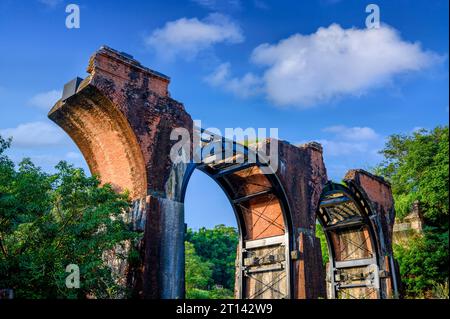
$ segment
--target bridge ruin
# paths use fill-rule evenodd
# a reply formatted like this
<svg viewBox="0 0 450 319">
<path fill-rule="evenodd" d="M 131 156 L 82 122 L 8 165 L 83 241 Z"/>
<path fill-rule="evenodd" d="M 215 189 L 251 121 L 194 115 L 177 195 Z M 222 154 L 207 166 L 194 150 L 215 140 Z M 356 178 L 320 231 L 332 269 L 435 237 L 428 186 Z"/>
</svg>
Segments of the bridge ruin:
<svg viewBox="0 0 450 319">
<path fill-rule="evenodd" d="M 91 171 L 100 176 L 102 183 L 110 183 L 118 191 L 128 190 L 133 203 L 130 218 L 134 230 L 143 234 L 139 247 L 139 262 L 116 265 L 124 284 L 129 285 L 135 298 L 184 298 L 184 196 L 191 175 L 195 169 L 201 170 L 217 182 L 229 199 L 237 219 L 240 239 L 237 249 L 235 297 L 245 299 L 276 298 L 394 298 L 398 296 L 398 271 L 392 251 L 392 234 L 395 215 L 392 193 L 388 182 L 363 170 L 350 170 L 345 176 L 342 183 L 334 183 L 328 180 L 320 144 L 314 142 L 299 146 L 295 146 L 285 141 L 270 139 L 259 142 L 278 146 L 278 169 L 270 174 L 262 171 L 263 161 L 237 163 L 232 159 L 209 163 L 173 163 L 170 158 L 170 150 L 176 141 L 170 139 L 171 130 L 181 127 L 193 134 L 193 121 L 182 104 L 171 98 L 168 89 L 170 78 L 143 66 L 131 56 L 104 46 L 91 56 L 87 71 L 89 75 L 84 79 L 76 78 L 65 85 L 63 96 L 49 112 L 49 118 L 59 125 L 75 142 L 84 156 Z M 323 265 L 320 241 L 315 234 L 317 221 L 322 225 L 327 241 L 330 260 L 325 270 Z M 245 147 L 244 157 L 253 151 Z M 234 147 L 236 142 L 223 139 L 223 143 L 232 143 Z"/>
</svg>

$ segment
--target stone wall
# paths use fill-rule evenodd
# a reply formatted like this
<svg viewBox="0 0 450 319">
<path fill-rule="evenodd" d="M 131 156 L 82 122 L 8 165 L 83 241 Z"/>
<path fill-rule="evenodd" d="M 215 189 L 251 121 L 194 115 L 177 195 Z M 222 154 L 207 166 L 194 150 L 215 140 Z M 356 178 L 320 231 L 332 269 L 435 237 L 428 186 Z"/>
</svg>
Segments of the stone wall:
<svg viewBox="0 0 450 319">
<path fill-rule="evenodd" d="M 420 205 L 418 201 L 413 203 L 411 212 L 406 216 L 402 219 L 396 218 L 395 223 L 393 229 L 393 243 L 396 244 L 407 245 L 408 241 L 415 236 L 419 235 L 420 236 L 423 232 L 423 219 L 422 214 L 420 209 Z"/>
</svg>

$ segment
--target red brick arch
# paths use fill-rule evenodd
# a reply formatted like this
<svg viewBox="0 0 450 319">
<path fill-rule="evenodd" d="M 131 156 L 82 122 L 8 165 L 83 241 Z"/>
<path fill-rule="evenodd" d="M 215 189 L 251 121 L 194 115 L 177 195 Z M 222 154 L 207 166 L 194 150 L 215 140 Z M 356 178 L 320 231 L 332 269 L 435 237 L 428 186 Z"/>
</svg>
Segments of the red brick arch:
<svg viewBox="0 0 450 319">
<path fill-rule="evenodd" d="M 86 160 L 91 172 L 100 175 L 104 183 L 110 183 L 119 191 L 128 190 L 133 198 L 146 196 L 146 174 L 144 160 L 135 135 L 130 127 L 126 118 L 112 103 L 108 98 L 98 92 L 95 87 L 83 84 L 79 89 L 78 93 L 62 102 L 58 102 L 50 112 L 50 118 L 61 126 L 69 135 L 78 146 Z"/>
<path fill-rule="evenodd" d="M 50 111 L 49 116 L 69 134 L 81 150 L 92 172 L 100 175 L 101 181 L 110 183 L 119 190 L 129 190 L 134 205 L 129 215 L 135 231 L 142 232 L 143 236 L 138 248 L 140 253 L 140 263 L 118 267 L 123 279 L 132 289 L 134 298 L 184 298 L 184 192 L 192 170 L 201 169 L 217 181 L 231 201 L 240 224 L 241 236 L 238 254 L 236 275 L 238 286 L 236 296 L 242 298 L 317 298 L 326 296 L 325 273 L 321 271 L 322 261 L 319 239 L 315 237 L 316 217 L 323 188 L 328 181 L 320 144 L 314 143 L 296 146 L 284 141 L 268 140 L 268 144 L 278 146 L 278 168 L 274 174 L 262 174 L 259 165 L 213 164 L 184 163 L 174 164 L 170 158 L 170 151 L 175 142 L 169 138 L 173 128 L 184 128 L 193 134 L 193 122 L 183 105 L 170 97 L 168 91 L 169 78 L 145 67 L 128 55 L 103 46 L 90 59 L 87 79 L 69 83 L 65 88 L 63 97 Z M 363 189 L 372 206 L 384 212 L 377 215 L 380 219 L 377 241 L 382 248 L 380 257 L 391 253 L 390 242 L 393 221 L 390 188 L 373 183 L 374 177 L 360 172 L 350 177 Z"/>
</svg>

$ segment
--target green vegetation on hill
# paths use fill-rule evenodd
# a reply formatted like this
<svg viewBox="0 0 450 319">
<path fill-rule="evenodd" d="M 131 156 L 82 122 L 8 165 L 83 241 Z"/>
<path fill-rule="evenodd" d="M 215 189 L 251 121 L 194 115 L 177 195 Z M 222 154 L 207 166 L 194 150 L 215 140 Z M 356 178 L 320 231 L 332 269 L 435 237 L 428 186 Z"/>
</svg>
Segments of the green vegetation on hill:
<svg viewBox="0 0 450 319">
<path fill-rule="evenodd" d="M 122 217 L 124 210 L 130 207 L 126 195 L 116 194 L 110 185 L 101 186 L 97 177 L 86 177 L 82 169 L 76 169 L 62 161 L 56 166 L 57 172 L 53 174 L 44 173 L 29 160 L 25 158 L 16 168 L 13 163 L 3 152 L 10 146 L 10 140 L 4 140 L 0 135 L 0 289 L 14 289 L 15 298 L 85 298 L 90 295 L 99 298 L 111 298 L 122 296 L 124 292 L 115 282 L 110 269 L 102 257 L 105 252 L 134 238 Z M 65 284 L 66 277 L 70 274 L 65 270 L 68 264 L 77 264 L 80 270 L 80 289 L 68 289 Z"/>
<path fill-rule="evenodd" d="M 394 253 L 399 263 L 406 297 L 442 297 L 443 287 L 447 287 L 447 294 L 443 296 L 448 298 L 449 258 L 449 146 L 449 129 L 447 125 L 430 130 L 420 130 L 408 135 L 391 135 L 382 153 L 386 160 L 375 169 L 375 173 L 383 176 L 391 182 L 398 217 L 403 218 L 410 212 L 413 202 L 417 200 L 422 208 L 425 226 L 423 235 L 418 235 L 410 239 L 408 244 L 401 246 L 397 244 L 394 248 Z"/>
<path fill-rule="evenodd" d="M 91 295 L 100 298 L 114 298 L 127 294 L 116 283 L 109 267 L 103 257 L 105 252 L 136 238 L 123 219 L 123 213 L 129 206 L 127 194 L 116 194 L 109 184 L 101 186 L 97 177 L 87 177 L 81 169 L 76 169 L 64 162 L 59 163 L 54 174 L 45 173 L 26 158 L 16 167 L 4 153 L 11 142 L 0 137 L 0 288 L 13 288 L 16 298 L 84 298 Z M 394 247 L 395 258 L 399 261 L 405 296 L 410 297 L 448 297 L 449 247 L 448 215 L 449 211 L 449 135 L 448 126 L 436 128 L 430 131 L 422 130 L 409 135 L 392 135 L 381 152 L 386 159 L 373 171 L 391 181 L 398 217 L 407 216 L 414 201 L 419 201 L 423 211 L 425 226 L 424 233 L 411 238 L 406 245 Z M 188 230 L 186 236 L 186 298 L 233 298 L 236 250 L 238 242 L 238 234 L 236 228 L 220 225 L 212 229 Z M 64 284 L 68 274 L 65 270 L 68 264 L 78 264 L 81 272 L 81 289 L 68 289 Z M 318 224 L 317 235 L 321 240 L 325 263 L 327 260 L 326 243 L 322 229 Z"/>
<path fill-rule="evenodd" d="M 186 262 L 185 266 L 186 276 L 186 297 L 192 299 L 206 299 L 233 298 L 234 293 L 235 265 L 236 252 L 238 241 L 238 235 L 237 230 L 233 227 L 227 227 L 223 225 L 218 225 L 211 229 L 202 228 L 197 231 L 188 228 L 186 236 L 186 243 L 185 247 L 186 255 Z"/>
</svg>

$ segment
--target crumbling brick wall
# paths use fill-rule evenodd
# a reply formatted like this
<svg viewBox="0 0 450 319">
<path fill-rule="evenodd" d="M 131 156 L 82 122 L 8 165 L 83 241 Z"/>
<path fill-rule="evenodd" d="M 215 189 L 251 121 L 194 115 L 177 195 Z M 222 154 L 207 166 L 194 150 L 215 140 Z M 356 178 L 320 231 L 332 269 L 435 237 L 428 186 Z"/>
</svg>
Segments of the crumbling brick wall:
<svg viewBox="0 0 450 319">
<path fill-rule="evenodd" d="M 372 174 L 366 171 L 360 169 L 351 170 L 345 175 L 344 179 L 349 185 L 358 189 L 368 201 L 375 216 L 372 222 L 378 238 L 376 243 L 378 247 L 380 256 L 383 260 L 380 269 L 383 275 L 381 281 L 382 287 L 381 291 L 385 293 L 383 297 L 388 298 L 399 297 L 393 294 L 398 291 L 399 278 L 398 280 L 399 273 L 397 264 L 393 256 L 392 242 L 393 236 L 393 230 L 395 219 L 395 206 L 390 183 L 381 177 Z"/>
<path fill-rule="evenodd" d="M 103 183 L 111 183 L 117 191 L 128 190 L 133 201 L 133 207 L 130 213 L 130 221 L 135 230 L 143 233 L 142 241 L 138 244 L 139 258 L 135 264 L 129 264 L 124 275 L 136 298 L 182 298 L 184 294 L 184 214 L 183 193 L 193 165 L 186 163 L 172 164 L 169 151 L 175 142 L 169 138 L 173 128 L 184 128 L 193 135 L 192 120 L 182 104 L 172 99 L 168 91 L 169 78 L 145 67 L 129 56 L 104 46 L 91 57 L 88 68 L 89 76 L 78 85 L 64 92 L 64 98 L 57 102 L 50 112 L 49 117 L 63 128 L 77 144 L 84 156 L 92 173 L 98 174 Z M 328 181 L 320 144 L 312 143 L 297 147 L 286 142 L 273 140 L 269 143 L 278 143 L 279 159 L 276 181 L 279 195 L 278 202 L 268 210 L 276 217 L 277 212 L 287 212 L 285 229 L 282 233 L 275 229 L 264 229 L 268 236 L 289 232 L 290 241 L 289 261 L 293 265 L 289 274 L 293 286 L 291 294 L 292 298 L 316 298 L 325 296 L 324 277 L 319 240 L 315 237 L 316 213 L 323 187 Z M 382 240 L 383 252 L 391 253 L 391 243 L 393 216 L 392 197 L 388 186 L 377 179 L 360 171 L 352 171 L 345 177 L 366 192 L 376 210 L 380 212 L 380 224 L 386 237 Z M 262 205 L 257 198 L 250 202 L 248 207 Z M 252 178 L 264 180 L 263 176 L 254 174 Z M 242 179 L 236 174 L 233 178 L 239 183 Z M 248 192 L 252 188 L 248 181 Z"/>
</svg>

